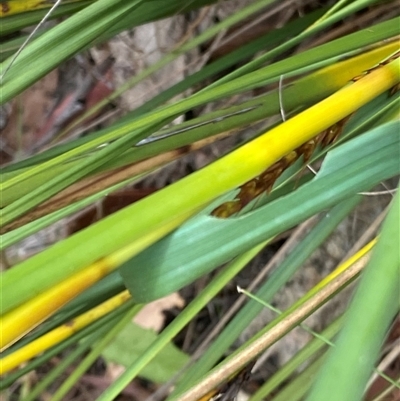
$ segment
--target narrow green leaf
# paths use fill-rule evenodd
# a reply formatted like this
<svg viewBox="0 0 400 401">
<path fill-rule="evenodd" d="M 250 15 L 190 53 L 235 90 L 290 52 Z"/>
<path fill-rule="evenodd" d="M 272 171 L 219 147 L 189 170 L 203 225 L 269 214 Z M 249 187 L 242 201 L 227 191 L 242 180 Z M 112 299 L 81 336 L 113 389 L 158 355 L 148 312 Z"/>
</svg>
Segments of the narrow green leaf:
<svg viewBox="0 0 400 401">
<path fill-rule="evenodd" d="M 127 148 L 134 145 L 137 141 L 149 135 L 149 131 L 156 130 L 164 126 L 164 121 L 124 136 L 87 158 L 82 162 L 73 166 L 69 169 L 54 177 L 44 184 L 28 193 L 1 210 L 0 219 L 0 225 L 4 225 L 12 221 L 16 218 L 22 215 L 45 200 L 49 198 L 85 176 L 108 161 L 115 158 Z"/>
<path fill-rule="evenodd" d="M 311 401 L 338 401 L 358 401 L 362 399 L 366 384 L 371 374 L 389 326 L 399 309 L 400 293 L 400 254 L 399 250 L 400 238 L 400 194 L 397 193 L 382 228 L 378 243 L 373 251 L 371 259 L 362 276 L 353 300 L 348 310 L 344 326 L 340 334 L 335 348 L 331 350 L 327 360 L 320 372 L 315 384 L 306 400 Z"/>
<path fill-rule="evenodd" d="M 41 21 L 48 11 L 48 9 L 44 9 L 40 10 L 36 10 L 14 15 L 9 16 L 1 18 L 1 25 L 0 38 L 28 26 L 37 24 Z M 95 1 L 93 0 L 84 0 L 77 3 L 67 4 L 62 4 L 55 9 L 49 19 L 61 18 L 60 17 L 73 13 L 82 9 Z M 26 36 L 22 38 L 23 42 L 27 36 Z"/>
<path fill-rule="evenodd" d="M 257 390 L 255 394 L 250 397 L 249 401 L 261 401 L 263 400 L 281 385 L 288 380 L 291 375 L 301 368 L 301 366 L 316 354 L 326 348 L 326 343 L 322 341 L 318 338 L 314 338 L 291 359 L 283 366 Z M 327 327 L 321 334 L 325 338 L 331 340 L 337 333 L 342 326 L 343 322 L 343 315 Z"/>
<path fill-rule="evenodd" d="M 314 362 L 303 371 L 291 380 L 271 401 L 285 401 L 289 400 L 294 401 L 303 401 L 304 397 L 313 381 L 323 365 L 323 364 L 326 359 L 326 355 L 324 354 Z"/>
<path fill-rule="evenodd" d="M 3 235 L 0 244 L 0 251 L 19 241 L 60 220 L 76 212 L 93 203 L 103 197 L 133 181 L 133 178 L 122 182 L 97 193 L 82 200 L 45 216 L 41 218 L 28 223 L 14 230 Z"/>
<path fill-rule="evenodd" d="M 13 57 L 0 64 L 0 76 L 2 76 L 2 93 L 0 104 L 3 104 L 54 68 L 60 63 L 80 50 L 95 39 L 106 29 L 116 22 L 122 15 L 131 13 L 143 0 L 136 0 L 127 2 L 123 0 L 98 0 L 73 16 L 42 35 L 26 47 L 15 60 L 10 68 Z"/>
</svg>

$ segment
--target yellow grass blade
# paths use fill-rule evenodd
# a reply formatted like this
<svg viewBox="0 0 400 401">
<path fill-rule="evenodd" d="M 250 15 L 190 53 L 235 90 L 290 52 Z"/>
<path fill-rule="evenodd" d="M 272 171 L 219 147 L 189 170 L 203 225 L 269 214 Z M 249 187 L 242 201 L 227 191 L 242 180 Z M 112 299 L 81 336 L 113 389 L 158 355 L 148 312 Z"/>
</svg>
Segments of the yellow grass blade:
<svg viewBox="0 0 400 401">
<path fill-rule="evenodd" d="M 3 17 L 22 13 L 42 9 L 47 9 L 53 6 L 54 1 L 32 0 L 16 0 L 12 1 L 7 1 L 1 2 L 0 13 L 0 18 Z M 77 2 L 83 0 L 68 0 L 63 2 L 63 4 Z"/>
<path fill-rule="evenodd" d="M 42 322 L 53 314 L 68 302 L 92 285 L 114 270 L 124 262 L 157 240 L 162 237 L 178 224 L 183 222 L 188 216 L 186 214 L 173 219 L 167 224 L 143 236 L 138 240 L 113 253 L 112 254 L 97 261 L 81 271 L 9 312 L 0 319 L 0 349 L 4 350 L 24 335 L 36 327 Z"/>
<path fill-rule="evenodd" d="M 1 360 L 0 365 L 0 374 L 5 374 L 22 363 L 25 362 L 64 340 L 71 336 L 76 332 L 82 329 L 123 304 L 130 299 L 130 293 L 126 290 L 108 300 L 94 308 L 74 319 L 53 330 L 41 337 L 12 353 Z"/>
<path fill-rule="evenodd" d="M 89 287 L 105 276 L 112 270 L 112 266 L 104 260 L 100 260 L 92 265 L 57 285 L 18 307 L 5 315 L 0 320 L 1 335 L 0 338 L 0 349 L 2 351 L 11 345 L 46 319 L 72 299 Z"/>
</svg>

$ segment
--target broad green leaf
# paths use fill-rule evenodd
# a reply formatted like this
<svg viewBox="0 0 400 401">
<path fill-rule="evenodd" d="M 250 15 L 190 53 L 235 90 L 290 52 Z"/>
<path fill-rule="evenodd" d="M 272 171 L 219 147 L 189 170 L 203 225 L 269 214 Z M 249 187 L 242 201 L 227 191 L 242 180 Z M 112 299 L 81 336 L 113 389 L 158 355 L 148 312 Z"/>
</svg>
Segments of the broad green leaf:
<svg viewBox="0 0 400 401">
<path fill-rule="evenodd" d="M 103 355 L 107 361 L 117 363 L 126 367 L 130 366 L 149 346 L 157 337 L 156 333 L 149 329 L 145 329 L 132 322 L 126 326 L 106 348 L 103 352 Z M 157 383 L 162 383 L 167 381 L 183 367 L 188 362 L 189 357 L 170 343 L 141 371 L 140 376 L 144 377 Z"/>
<path fill-rule="evenodd" d="M 136 301 L 147 302 L 173 292 L 225 262 L 236 255 L 245 251 L 268 238 L 290 228 L 321 210 L 331 207 L 340 201 L 358 192 L 368 190 L 384 179 L 392 177 L 400 172 L 400 136 L 397 122 L 384 125 L 350 141 L 329 153 L 323 164 L 320 173 L 309 183 L 304 185 L 296 191 L 265 206 L 239 217 L 224 220 L 202 215 L 190 221 L 171 234 L 123 265 L 120 270 L 126 284 Z"/>
</svg>

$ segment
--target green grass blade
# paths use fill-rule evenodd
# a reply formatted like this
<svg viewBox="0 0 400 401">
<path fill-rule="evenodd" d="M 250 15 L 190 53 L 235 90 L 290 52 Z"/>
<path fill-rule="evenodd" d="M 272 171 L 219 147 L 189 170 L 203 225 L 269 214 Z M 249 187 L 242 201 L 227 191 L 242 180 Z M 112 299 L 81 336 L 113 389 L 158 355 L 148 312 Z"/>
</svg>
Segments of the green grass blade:
<svg viewBox="0 0 400 401">
<path fill-rule="evenodd" d="M 15 60 L 11 67 L 12 57 L 0 64 L 0 69 L 2 92 L 0 104 L 4 104 L 55 67 L 60 63 L 80 50 L 95 39 L 102 32 L 113 24 L 123 15 L 132 12 L 143 0 L 138 0 L 127 2 L 123 0 L 98 0 L 62 23 L 42 35 L 26 47 Z"/>
<path fill-rule="evenodd" d="M 400 254 L 399 250 L 400 238 L 400 194 L 397 193 L 383 225 L 379 240 L 374 250 L 370 261 L 363 274 L 355 295 L 347 313 L 346 320 L 335 347 L 331 352 L 312 389 L 306 400 L 311 401 L 337 401 L 357 401 L 362 399 L 366 384 L 376 361 L 380 348 L 387 333 L 390 323 L 399 309 L 400 281 Z"/>
<path fill-rule="evenodd" d="M 1 27 L 0 38 L 28 26 L 37 24 L 41 21 L 48 11 L 48 10 L 36 10 L 14 15 L 1 18 Z M 95 0 L 86 0 L 84 1 L 79 1 L 78 3 L 66 4 L 62 4 L 54 10 L 49 19 L 61 18 L 60 17 L 79 11 L 90 4 Z M 26 39 L 27 36 L 22 38 L 22 43 Z"/>
<path fill-rule="evenodd" d="M 156 130 L 163 126 L 164 122 L 155 125 L 127 135 L 110 144 L 82 162 L 72 167 L 68 170 L 54 177 L 47 182 L 23 196 L 6 207 L 2 209 L 0 219 L 0 225 L 4 225 L 12 221 L 16 218 L 22 215 L 45 200 L 56 194 L 78 180 L 86 176 L 92 171 L 99 167 L 108 161 L 115 158 L 127 148 L 134 145 L 138 140 L 142 139 L 149 134 L 149 130 L 155 129 Z"/>
<path fill-rule="evenodd" d="M 58 221 L 79 211 L 112 192 L 125 186 L 133 181 L 135 179 L 129 179 L 122 182 L 97 193 L 82 200 L 74 203 L 55 212 L 49 214 L 41 218 L 28 223 L 18 228 L 3 235 L 0 244 L 0 251 L 5 249 L 11 245 L 45 228 Z"/>
<path fill-rule="evenodd" d="M 317 352 L 321 352 L 322 349 L 326 348 L 326 343 L 317 338 L 314 338 L 288 362 L 259 388 L 254 395 L 252 395 L 249 401 L 261 401 L 263 400 L 287 380 L 298 369 L 300 369 L 302 364 L 314 356 Z M 343 315 L 327 327 L 321 334 L 325 338 L 330 340 L 335 336 L 342 326 L 343 320 Z"/>
<path fill-rule="evenodd" d="M 326 355 L 324 354 L 293 379 L 270 401 L 285 401 L 289 400 L 294 401 L 303 401 L 305 395 L 309 389 L 313 381 L 323 365 L 323 364 L 326 359 Z"/>
<path fill-rule="evenodd" d="M 360 0 L 358 1 L 353 1 L 351 5 L 335 13 L 328 18 L 317 22 L 303 32 L 279 46 L 256 59 L 248 63 L 244 66 L 225 76 L 219 80 L 208 86 L 205 90 L 209 90 L 233 79 L 243 75 L 258 68 L 268 61 L 288 50 L 294 46 L 300 43 L 312 35 L 342 19 L 375 2 L 375 0 Z M 342 38 L 335 41 L 337 44 L 341 43 Z M 358 40 L 363 40 L 360 36 Z M 363 39 L 367 39 L 365 35 Z"/>
</svg>

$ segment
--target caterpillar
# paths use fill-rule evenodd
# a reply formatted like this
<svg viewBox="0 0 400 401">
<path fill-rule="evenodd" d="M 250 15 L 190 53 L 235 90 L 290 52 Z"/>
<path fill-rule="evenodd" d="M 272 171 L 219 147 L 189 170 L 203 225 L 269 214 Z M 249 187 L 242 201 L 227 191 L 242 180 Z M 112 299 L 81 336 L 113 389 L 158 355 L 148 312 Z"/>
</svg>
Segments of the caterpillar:
<svg viewBox="0 0 400 401">
<path fill-rule="evenodd" d="M 269 167 L 263 173 L 242 185 L 239 192 L 234 200 L 225 202 L 216 208 L 211 212 L 212 216 L 220 218 L 227 218 L 243 209 L 247 204 L 264 192 L 269 194 L 277 178 L 289 167 L 302 156 L 305 164 L 307 164 L 316 147 L 319 145 L 323 148 L 335 142 L 342 132 L 344 125 L 351 116 L 347 116 L 323 132 L 286 155 Z"/>
</svg>

